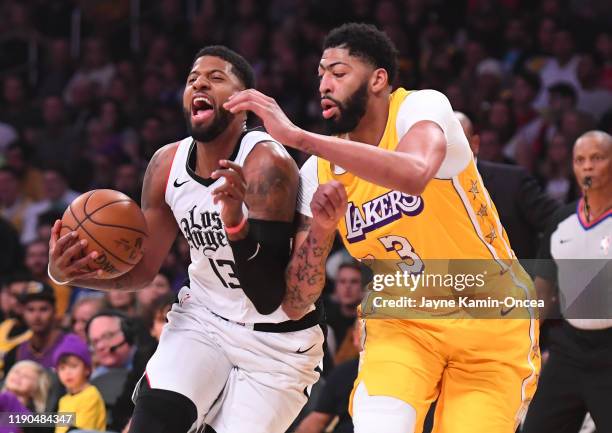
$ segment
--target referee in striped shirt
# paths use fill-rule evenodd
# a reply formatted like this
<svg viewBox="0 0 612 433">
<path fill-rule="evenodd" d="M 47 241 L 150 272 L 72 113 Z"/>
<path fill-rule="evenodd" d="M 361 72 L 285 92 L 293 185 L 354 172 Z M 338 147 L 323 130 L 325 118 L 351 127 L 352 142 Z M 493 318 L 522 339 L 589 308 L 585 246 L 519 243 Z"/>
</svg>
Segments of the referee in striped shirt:
<svg viewBox="0 0 612 433">
<path fill-rule="evenodd" d="M 598 432 L 612 432 L 612 311 L 612 136 L 600 131 L 589 131 L 577 139 L 573 151 L 573 167 L 575 176 L 584 193 L 581 199 L 560 209 L 553 218 L 553 222 L 542 241 L 536 272 L 535 286 L 539 297 L 545 300 L 546 307 L 541 312 L 541 320 L 546 318 L 551 305 L 557 298 L 562 316 L 562 325 L 551 330 L 549 359 L 543 368 L 538 388 L 530 407 L 523 428 L 523 433 L 578 433 L 587 412 L 591 414 Z"/>
</svg>

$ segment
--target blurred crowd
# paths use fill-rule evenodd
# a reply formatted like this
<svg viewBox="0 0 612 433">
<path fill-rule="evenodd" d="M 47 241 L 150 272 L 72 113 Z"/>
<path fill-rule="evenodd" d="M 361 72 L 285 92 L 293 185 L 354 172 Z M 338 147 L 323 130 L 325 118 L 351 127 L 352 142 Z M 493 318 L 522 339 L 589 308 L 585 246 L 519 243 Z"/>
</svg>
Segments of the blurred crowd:
<svg viewBox="0 0 612 433">
<path fill-rule="evenodd" d="M 393 39 L 400 52 L 400 71 L 396 84 L 410 89 L 433 88 L 446 93 L 454 109 L 467 114 L 479 139 L 479 160 L 520 165 L 534 177 L 548 196 L 564 204 L 578 197 L 571 167 L 571 147 L 580 133 L 597 128 L 612 134 L 612 21 L 608 2 L 601 0 L 377 0 L 235 0 L 164 0 L 133 2 L 126 0 L 0 0 L 0 264 L 1 294 L 0 353 L 3 357 L 4 392 L 15 396 L 26 411 L 54 410 L 68 387 L 57 374 L 58 352 L 75 355 L 89 371 L 87 379 L 101 391 L 108 428 L 121 431 L 129 419 L 131 392 L 153 350 L 166 314 L 186 275 L 190 247 L 180 237 L 153 283 L 139 293 L 104 293 L 54 284 L 46 275 L 50 227 L 75 197 L 89 189 L 110 188 L 122 191 L 139 203 L 142 177 L 149 159 L 160 146 L 185 136 L 182 96 L 186 73 L 197 50 L 206 45 L 225 44 L 242 54 L 255 68 L 258 89 L 275 98 L 295 123 L 309 130 L 322 131 L 316 74 L 322 40 L 329 28 L 347 21 L 373 22 Z M 329 321 L 328 366 L 349 362 L 358 354 L 353 339 L 354 309 L 361 299 L 363 285 L 358 267 L 344 264 L 342 251 L 333 256 L 325 298 Z M 337 400 L 321 398 L 330 408 Z M 300 165 L 306 156 L 293 152 Z M 70 339 L 78 335 L 85 349 Z M 341 377 L 353 374 L 354 364 Z M 131 7 L 140 3 L 138 15 Z"/>
</svg>

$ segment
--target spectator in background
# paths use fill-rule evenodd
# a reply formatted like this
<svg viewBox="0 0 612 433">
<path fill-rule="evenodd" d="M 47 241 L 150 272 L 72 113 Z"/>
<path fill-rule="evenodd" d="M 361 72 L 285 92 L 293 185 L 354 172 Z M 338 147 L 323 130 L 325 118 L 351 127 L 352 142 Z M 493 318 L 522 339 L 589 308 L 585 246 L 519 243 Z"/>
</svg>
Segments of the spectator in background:
<svg viewBox="0 0 612 433">
<path fill-rule="evenodd" d="M 80 337 L 84 341 L 88 341 L 86 331 L 86 325 L 96 314 L 104 308 L 104 301 L 99 297 L 88 296 L 90 297 L 83 297 L 74 302 L 71 309 L 71 331 Z"/>
<path fill-rule="evenodd" d="M 32 212 L 33 204 L 31 200 L 21 193 L 19 186 L 19 177 L 17 172 L 12 168 L 4 166 L 0 168 L 0 215 L 10 222 L 15 229 L 22 236 L 23 231 L 26 224 L 27 215 Z"/>
<path fill-rule="evenodd" d="M 67 157 L 72 154 L 77 144 L 77 137 L 71 123 L 63 99 L 58 95 L 52 95 L 44 98 L 42 102 L 42 127 L 37 136 L 35 147 L 36 161 L 40 164 L 49 164 L 67 167 Z"/>
<path fill-rule="evenodd" d="M 535 104 L 537 108 L 542 109 L 549 103 L 547 91 L 552 85 L 562 82 L 569 84 L 576 93 L 580 87 L 577 74 L 579 59 L 575 51 L 575 46 L 574 37 L 569 29 L 560 28 L 555 31 L 552 44 L 552 53 L 553 57 L 549 58 L 540 71 L 540 77 L 542 84 L 542 90 Z"/>
<path fill-rule="evenodd" d="M 42 81 L 38 92 L 40 96 L 45 97 L 51 95 L 61 94 L 72 74 L 72 62 L 70 56 L 70 51 L 69 42 L 67 39 L 57 38 L 49 41 L 47 45 L 47 50 L 44 69 L 45 73 L 41 79 Z"/>
<path fill-rule="evenodd" d="M 571 157 L 570 142 L 564 134 L 560 133 L 556 133 L 553 137 L 547 151 L 547 157 L 542 166 L 540 172 L 545 188 L 546 194 L 560 203 L 569 203 L 577 198 L 577 190 L 571 168 Z"/>
<path fill-rule="evenodd" d="M 578 110 L 588 113 L 597 121 L 601 120 L 604 114 L 612 109 L 612 91 L 604 88 L 601 84 L 603 62 L 599 56 L 591 52 L 581 54 L 577 72 L 581 88 L 580 87 L 578 102 L 577 106 Z"/>
<path fill-rule="evenodd" d="M 516 124 L 516 129 L 513 133 L 514 135 L 505 146 L 504 151 L 504 155 L 511 159 L 516 160 L 517 142 L 523 142 L 527 147 L 532 148 L 535 140 L 537 139 L 544 121 L 539 112 L 534 109 L 534 101 L 540 90 L 541 86 L 540 79 L 538 75 L 527 70 L 521 70 L 514 78 L 512 89 L 512 104 L 514 117 Z"/>
<path fill-rule="evenodd" d="M 32 277 L 32 279 L 43 283 L 52 288 L 54 293 L 55 317 L 59 323 L 69 307 L 72 290 L 72 286 L 57 284 L 48 277 L 47 270 L 49 259 L 49 248 L 47 240 L 39 239 L 29 243 L 26 247 L 25 262 L 26 267 Z"/>
<path fill-rule="evenodd" d="M 92 374 L 92 379 L 107 373 L 111 369 L 121 368 L 127 371 L 131 370 L 135 350 L 134 343 L 135 334 L 129 318 L 119 311 L 113 310 L 102 310 L 92 317 L 87 325 L 86 330 L 90 346 L 93 351 L 94 359 L 97 365 Z"/>
<path fill-rule="evenodd" d="M 33 283 L 26 274 L 14 274 L 6 280 L 2 286 L 2 307 L 4 319 L 0 324 L 0 364 L 4 372 L 3 360 L 6 354 L 22 343 L 29 340 L 32 336 L 32 332 L 23 320 L 23 306 L 20 301 L 20 298 L 27 289 L 28 285 Z"/>
<path fill-rule="evenodd" d="M 59 401 L 58 412 L 75 412 L 75 418 L 70 426 L 59 426 L 55 428 L 55 433 L 65 433 L 74 428 L 96 430 L 102 431 L 106 430 L 106 410 L 102 396 L 96 387 L 90 384 L 88 380 L 92 371 L 92 360 L 86 344 L 76 335 L 68 335 L 54 353 L 54 364 L 60 381 L 65 388 L 67 392 Z"/>
<path fill-rule="evenodd" d="M 67 176 L 63 168 L 59 166 L 50 166 L 43 171 L 44 191 L 44 199 L 33 204 L 28 210 L 24 218 L 24 228 L 22 234 L 22 243 L 26 244 L 32 241 L 36 238 L 37 224 L 39 215 L 45 212 L 52 211 L 63 213 L 69 204 L 81 194 L 69 189 Z"/>
<path fill-rule="evenodd" d="M 33 412 L 44 412 L 46 408 L 47 395 L 49 394 L 50 382 L 49 377 L 43 366 L 31 360 L 25 360 L 17 363 L 9 370 L 1 392 L 9 392 L 16 396 L 21 404 Z"/>
<path fill-rule="evenodd" d="M 105 292 L 106 307 L 111 309 L 120 311 L 127 316 L 130 317 L 134 316 L 136 309 L 136 299 L 135 292 L 130 292 L 122 290 L 111 290 Z"/>
<path fill-rule="evenodd" d="M 15 394 L 8 390 L 0 392 L 0 412 L 5 413 L 7 412 L 14 415 L 27 414 L 31 411 L 25 407 L 17 397 Z M 23 433 L 23 429 L 20 428 L 15 425 L 0 425 L 0 433 Z"/>
<path fill-rule="evenodd" d="M 26 288 L 20 299 L 23 306 L 23 320 L 32 332 L 31 338 L 17 346 L 7 353 L 5 357 L 5 371 L 11 368 L 16 362 L 24 360 L 32 360 L 47 368 L 54 367 L 52 356 L 55 349 L 65 338 L 65 333 L 55 326 L 55 297 L 52 288 L 41 282 L 31 282 Z"/>
<path fill-rule="evenodd" d="M 356 308 L 362 300 L 364 295 L 363 282 L 361 268 L 356 262 L 342 263 L 338 268 L 335 280 L 335 286 L 332 296 L 326 299 L 325 307 L 327 319 L 327 323 L 337 345 L 335 348 L 330 348 L 334 356 L 338 354 L 343 350 L 343 346 L 350 346 L 351 341 L 349 329 L 352 327 L 356 319 Z"/>
<path fill-rule="evenodd" d="M 136 292 L 137 306 L 138 311 L 142 316 L 145 312 L 149 311 L 154 301 L 160 297 L 169 294 L 171 291 L 170 281 L 168 277 L 164 272 L 159 272 L 149 284 L 142 289 Z"/>
<path fill-rule="evenodd" d="M 6 276 L 17 270 L 20 270 L 23 266 L 23 250 L 19 240 L 19 235 L 11 223 L 0 214 L 0 245 L 3 245 L 0 249 L 0 275 Z"/>
<path fill-rule="evenodd" d="M 31 117 L 31 110 L 29 104 L 30 100 L 23 79 L 16 75 L 6 75 L 2 84 L 2 103 L 0 106 L 0 120 L 9 124 L 18 130 L 24 127 L 29 121 Z"/>
<path fill-rule="evenodd" d="M 601 78 L 603 87 L 612 92 L 612 33 L 609 29 L 602 32 L 597 36 L 595 45 L 596 53 L 602 58 L 602 76 Z"/>
<path fill-rule="evenodd" d="M 512 248 L 519 259 L 535 259 L 537 255 L 538 243 L 538 235 L 544 231 L 552 215 L 559 208 L 560 203 L 546 196 L 536 179 L 532 176 L 522 167 L 485 161 L 480 158 L 481 141 L 479 136 L 474 133 L 472 123 L 464 114 L 456 112 L 475 158 L 477 158 L 477 168 L 498 212 L 501 222 L 507 233 Z M 529 260 L 522 260 L 522 264 L 528 272 L 533 272 L 533 263 Z M 489 211 L 486 207 L 478 211 L 485 213 Z"/>
<path fill-rule="evenodd" d="M 124 160 L 116 166 L 113 184 L 113 189 L 123 192 L 131 198 L 137 203 L 140 203 L 141 192 L 142 188 L 140 180 L 141 178 L 141 173 L 138 166 L 128 160 Z"/>
<path fill-rule="evenodd" d="M 22 195 L 34 201 L 43 199 L 43 179 L 42 172 L 31 164 L 33 159 L 29 149 L 23 142 L 15 141 L 8 146 L 5 154 L 6 160 L 6 164 L 13 169 L 19 178 L 20 186 L 20 191 Z"/>
<path fill-rule="evenodd" d="M 37 219 L 36 239 L 49 239 L 51 235 L 51 231 L 52 227 L 56 220 L 62 219 L 64 213 L 53 210 L 49 210 L 51 211 L 44 212 L 39 215 Z"/>
<path fill-rule="evenodd" d="M 513 164 L 513 162 L 503 155 L 503 143 L 501 142 L 499 132 L 494 129 L 485 129 L 480 132 L 480 140 L 479 155 L 481 159 L 486 161 L 504 164 Z"/>
<path fill-rule="evenodd" d="M 74 86 L 80 81 L 84 79 L 91 83 L 95 86 L 95 95 L 100 96 L 106 92 L 115 73 L 115 67 L 111 61 L 108 54 L 107 48 L 103 40 L 99 38 L 92 37 L 86 40 L 83 47 L 83 58 L 80 66 L 67 85 L 65 91 L 65 95 L 69 95 L 72 91 Z"/>
</svg>

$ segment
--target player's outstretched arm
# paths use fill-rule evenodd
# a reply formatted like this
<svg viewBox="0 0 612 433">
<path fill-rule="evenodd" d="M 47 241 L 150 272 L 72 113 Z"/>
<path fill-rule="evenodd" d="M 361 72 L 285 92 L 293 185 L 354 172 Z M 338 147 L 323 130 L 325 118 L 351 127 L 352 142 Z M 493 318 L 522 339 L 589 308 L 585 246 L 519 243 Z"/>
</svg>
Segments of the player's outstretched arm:
<svg viewBox="0 0 612 433">
<path fill-rule="evenodd" d="M 165 201 L 165 193 L 166 183 L 177 145 L 172 143 L 158 150 L 151 159 L 144 175 L 141 207 L 147 223 L 149 235 L 145 240 L 144 248 L 145 252 L 140 262 L 131 270 L 122 276 L 112 279 L 96 279 L 97 271 L 90 271 L 97 267 L 93 261 L 99 254 L 96 250 L 83 257 L 83 250 L 86 246 L 86 240 L 80 240 L 71 232 L 59 237 L 62 222 L 56 221 L 50 238 L 49 273 L 54 279 L 82 287 L 103 290 L 121 289 L 128 290 L 136 290 L 142 288 L 151 281 L 159 270 L 177 235 L 177 226 L 171 211 Z"/>
<path fill-rule="evenodd" d="M 411 195 L 420 195 L 427 184 L 437 173 L 446 155 L 447 141 L 443 130 L 437 123 L 430 120 L 423 120 L 414 123 L 401 139 L 395 151 L 391 151 L 367 144 L 314 133 L 300 129 L 290 121 L 275 100 L 253 89 L 249 89 L 233 95 L 223 106 L 233 113 L 248 110 L 260 117 L 270 135 L 283 144 L 327 160 L 370 182 Z M 446 97 L 437 91 L 426 95 L 435 100 L 428 102 L 435 112 L 435 117 L 445 120 L 453 118 L 454 114 Z"/>
<path fill-rule="evenodd" d="M 294 252 L 286 272 L 287 289 L 282 308 L 291 319 L 296 320 L 304 316 L 309 310 L 311 306 L 320 296 L 325 283 L 325 264 L 332 246 L 338 221 L 344 216 L 347 206 L 347 196 L 344 186 L 336 181 L 331 181 L 318 187 L 310 203 L 313 219 L 300 214 L 300 223 L 297 231 Z"/>
<path fill-rule="evenodd" d="M 213 178 L 225 177 L 225 182 L 213 192 L 214 201 L 222 204 L 221 218 L 224 223 L 236 265 L 236 273 L 240 281 L 241 288 L 260 314 L 270 314 L 278 309 L 285 295 L 284 271 L 290 256 L 291 243 L 294 233 L 293 223 L 299 179 L 299 174 L 296 164 L 277 142 L 260 142 L 250 153 L 242 167 L 230 161 L 220 161 L 221 168 L 212 174 Z M 248 206 L 248 216 L 243 209 L 243 202 Z"/>
</svg>

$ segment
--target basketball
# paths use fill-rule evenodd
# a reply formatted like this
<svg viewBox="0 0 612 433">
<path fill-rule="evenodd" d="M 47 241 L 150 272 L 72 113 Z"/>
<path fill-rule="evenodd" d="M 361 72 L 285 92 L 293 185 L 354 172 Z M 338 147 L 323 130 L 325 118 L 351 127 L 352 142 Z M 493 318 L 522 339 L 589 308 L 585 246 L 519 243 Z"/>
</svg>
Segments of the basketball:
<svg viewBox="0 0 612 433">
<path fill-rule="evenodd" d="M 140 207 L 128 196 L 118 191 L 107 189 L 100 189 L 87 192 L 79 196 L 68 206 L 63 215 L 60 237 L 71 231 L 76 231 L 80 239 L 86 239 L 88 243 L 84 251 L 84 255 L 96 251 L 100 254 L 94 261 L 103 272 L 101 279 L 109 279 L 117 277 L 131 270 L 142 259 L 144 238 L 148 236 L 146 221 Z"/>
</svg>

